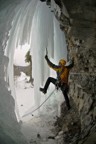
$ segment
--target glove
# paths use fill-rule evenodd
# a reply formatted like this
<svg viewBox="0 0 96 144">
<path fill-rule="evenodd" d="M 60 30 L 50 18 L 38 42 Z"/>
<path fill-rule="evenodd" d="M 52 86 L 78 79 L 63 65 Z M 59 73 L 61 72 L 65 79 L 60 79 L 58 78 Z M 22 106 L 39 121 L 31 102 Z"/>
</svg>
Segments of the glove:
<svg viewBox="0 0 96 144">
<path fill-rule="evenodd" d="M 45 59 L 48 59 L 48 57 L 49 56 L 45 55 Z"/>
</svg>

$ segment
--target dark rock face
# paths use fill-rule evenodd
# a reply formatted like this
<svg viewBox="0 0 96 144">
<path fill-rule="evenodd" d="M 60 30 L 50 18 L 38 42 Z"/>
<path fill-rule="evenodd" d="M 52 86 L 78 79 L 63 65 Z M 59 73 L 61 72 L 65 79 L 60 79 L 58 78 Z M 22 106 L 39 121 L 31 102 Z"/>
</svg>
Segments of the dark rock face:
<svg viewBox="0 0 96 144">
<path fill-rule="evenodd" d="M 54 0 L 56 4 L 60 7 L 62 7 L 62 5 L 61 0 Z"/>
<path fill-rule="evenodd" d="M 20 73 L 23 72 L 27 75 L 30 76 L 30 65 L 26 66 L 15 66 L 14 64 L 14 76 L 20 76 Z"/>
<path fill-rule="evenodd" d="M 81 143 L 87 144 L 89 139 L 90 141 L 91 139 L 91 144 L 96 143 L 95 139 L 96 133 L 96 82 L 96 0 L 73 0 L 75 1 L 69 0 L 62 0 L 61 14 L 63 14 L 58 19 L 60 23 L 60 26 L 61 30 L 65 32 L 66 39 L 68 46 L 67 46 L 69 53 L 70 57 L 74 57 L 75 63 L 75 65 L 70 75 L 70 80 L 69 78 L 70 86 L 70 95 L 72 98 L 78 110 L 80 120 L 81 128 L 80 137 L 79 137 L 77 142 L 73 140 L 72 139 L 70 143 L 78 144 L 76 143 L 83 144 Z M 63 5 L 65 6 L 69 14 L 69 18 L 64 15 L 63 8 L 62 10 Z M 73 135 L 73 139 L 75 139 L 74 137 Z M 93 137 L 93 142 L 92 140 Z"/>
<path fill-rule="evenodd" d="M 57 138 L 58 136 L 58 144 L 60 143 L 61 144 L 68 144 L 72 142 L 72 143 L 76 142 L 74 143 L 78 142 L 78 139 L 80 135 L 81 131 L 81 126 L 79 114 L 75 104 L 74 105 L 74 101 L 71 99 L 70 98 L 71 109 L 69 110 L 67 110 L 65 102 L 63 104 L 62 102 L 61 109 L 61 115 L 60 119 L 59 117 L 57 117 L 57 121 L 55 122 L 55 126 L 58 133 L 56 134 L 59 135 L 55 137 Z M 63 136 L 63 140 L 62 138 Z"/>
</svg>

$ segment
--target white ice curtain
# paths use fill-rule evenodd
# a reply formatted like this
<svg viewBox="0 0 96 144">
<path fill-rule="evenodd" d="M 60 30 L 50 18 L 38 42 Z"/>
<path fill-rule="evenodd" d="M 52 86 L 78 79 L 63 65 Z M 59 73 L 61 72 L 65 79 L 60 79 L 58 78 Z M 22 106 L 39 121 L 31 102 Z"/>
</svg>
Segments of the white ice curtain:
<svg viewBox="0 0 96 144">
<path fill-rule="evenodd" d="M 65 38 L 64 34 L 65 33 L 60 30 L 59 23 L 55 17 L 53 12 L 51 12 L 51 9 L 46 4 L 46 2 L 42 2 L 38 0 L 24 0 L 15 10 L 16 15 L 15 15 L 12 23 L 12 27 L 10 31 L 10 35 L 8 43 L 5 54 L 7 55 L 9 59 L 8 76 L 10 86 L 12 93 L 15 99 L 14 83 L 13 76 L 14 76 L 13 71 L 13 61 L 15 48 L 26 43 L 30 44 L 30 49 L 32 57 L 32 73 L 34 80 L 34 93 L 35 105 L 38 106 L 40 105 L 44 98 L 41 94 L 39 90 L 39 87 L 43 85 L 50 74 L 50 70 L 45 61 L 44 57 L 46 53 L 46 47 L 47 49 L 49 58 L 54 60 L 54 62 L 58 63 L 59 59 L 64 58 L 66 59 L 67 55 L 67 52 Z M 31 109 L 27 112 L 29 113 L 34 109 Z"/>
</svg>

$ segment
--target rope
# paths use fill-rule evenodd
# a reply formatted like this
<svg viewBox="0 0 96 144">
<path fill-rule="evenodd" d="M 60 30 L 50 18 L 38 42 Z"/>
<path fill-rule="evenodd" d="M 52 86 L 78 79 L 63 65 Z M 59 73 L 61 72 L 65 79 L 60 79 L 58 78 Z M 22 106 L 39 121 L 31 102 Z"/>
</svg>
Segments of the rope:
<svg viewBox="0 0 96 144">
<path fill-rule="evenodd" d="M 42 102 L 42 104 L 34 110 L 31 112 L 32 115 L 35 111 L 36 111 L 42 106 L 43 106 L 44 103 L 51 97 L 55 90 L 55 88 L 45 100 L 46 101 Z M 23 116 L 21 117 L 24 117 L 30 114 L 30 113 L 28 114 L 26 114 Z"/>
</svg>

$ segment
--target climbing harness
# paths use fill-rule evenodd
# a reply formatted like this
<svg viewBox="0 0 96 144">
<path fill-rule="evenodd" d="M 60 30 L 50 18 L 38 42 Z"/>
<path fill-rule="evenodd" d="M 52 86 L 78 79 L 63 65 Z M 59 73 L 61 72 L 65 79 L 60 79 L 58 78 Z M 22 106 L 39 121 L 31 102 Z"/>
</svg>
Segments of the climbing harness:
<svg viewBox="0 0 96 144">
<path fill-rule="evenodd" d="M 37 111 L 42 105 L 43 107 L 43 105 L 52 95 L 55 91 L 57 89 L 54 89 L 50 94 L 45 100 L 45 101 L 41 103 L 41 105 L 31 112 L 32 115 L 35 111 Z M 30 113 L 28 114 L 26 114 L 21 117 L 24 117 L 30 114 Z"/>
</svg>

